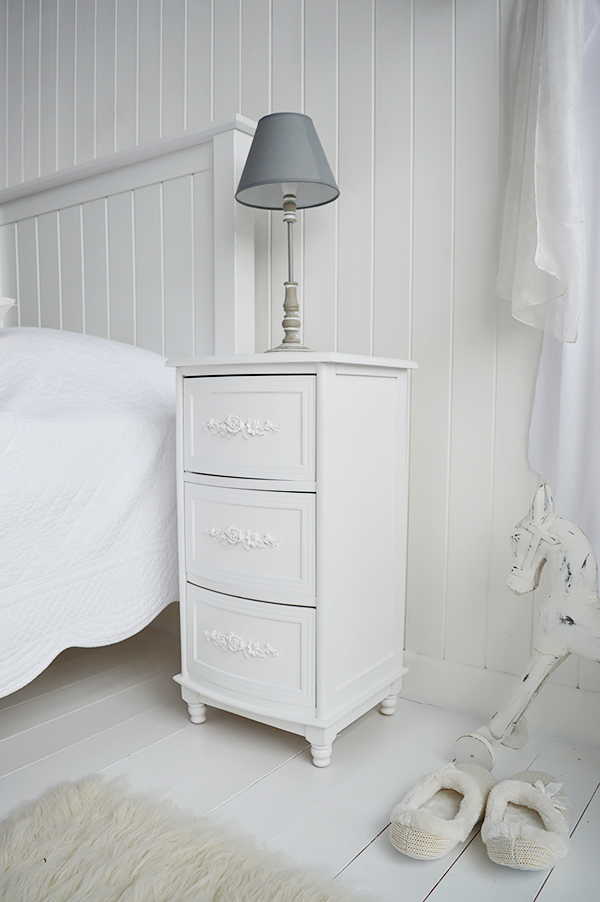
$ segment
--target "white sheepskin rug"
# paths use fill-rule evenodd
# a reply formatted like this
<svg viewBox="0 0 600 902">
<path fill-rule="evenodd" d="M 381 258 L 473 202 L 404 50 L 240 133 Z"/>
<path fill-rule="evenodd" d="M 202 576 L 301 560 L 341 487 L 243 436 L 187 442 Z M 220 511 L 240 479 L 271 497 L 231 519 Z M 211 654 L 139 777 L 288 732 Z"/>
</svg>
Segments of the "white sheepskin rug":
<svg viewBox="0 0 600 902">
<path fill-rule="evenodd" d="M 0 898 L 5 902 L 141 902 L 317 902 L 359 902 L 355 894 L 291 865 L 281 854 L 259 849 L 252 839 L 212 823 L 209 818 L 196 819 L 178 810 L 171 802 L 131 792 L 122 780 L 105 781 L 101 776 L 91 776 L 75 783 L 60 784 L 38 800 L 26 804 L 14 812 L 0 826 Z"/>
</svg>

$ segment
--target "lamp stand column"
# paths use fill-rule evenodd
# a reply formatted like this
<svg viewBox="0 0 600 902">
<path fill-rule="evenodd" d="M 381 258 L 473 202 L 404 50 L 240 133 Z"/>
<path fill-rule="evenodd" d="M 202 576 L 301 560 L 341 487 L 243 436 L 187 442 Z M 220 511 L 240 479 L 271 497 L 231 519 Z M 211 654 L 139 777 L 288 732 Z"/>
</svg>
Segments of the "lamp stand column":
<svg viewBox="0 0 600 902">
<path fill-rule="evenodd" d="M 298 284 L 293 278 L 293 226 L 296 221 L 296 199 L 294 195 L 285 194 L 283 206 L 284 214 L 283 219 L 287 226 L 288 260 L 288 280 L 284 283 L 285 291 L 284 304 L 284 317 L 282 324 L 285 336 L 280 346 L 269 350 L 273 351 L 290 350 L 310 350 L 301 343 L 298 336 L 301 326 L 297 293 Z"/>
<path fill-rule="evenodd" d="M 294 281 L 286 281 L 284 284 L 285 289 L 284 308 L 284 317 L 282 321 L 282 325 L 285 335 L 280 348 L 287 348 L 295 350 L 306 350 L 305 346 L 302 345 L 298 336 L 301 325 L 297 292 L 298 283 Z"/>
</svg>

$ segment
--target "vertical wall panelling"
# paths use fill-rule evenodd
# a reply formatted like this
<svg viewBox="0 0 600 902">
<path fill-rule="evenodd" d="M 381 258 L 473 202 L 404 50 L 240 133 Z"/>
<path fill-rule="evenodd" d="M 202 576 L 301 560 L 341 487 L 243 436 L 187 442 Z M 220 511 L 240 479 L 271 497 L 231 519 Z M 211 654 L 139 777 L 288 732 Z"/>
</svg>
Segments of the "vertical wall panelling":
<svg viewBox="0 0 600 902">
<path fill-rule="evenodd" d="M 161 112 L 162 108 L 161 87 L 161 42 L 162 20 L 162 0 L 144 0 L 138 3 L 138 126 L 137 143 L 142 144 L 160 137 Z"/>
<path fill-rule="evenodd" d="M 40 111 L 40 0 L 29 0 L 23 3 L 24 17 L 23 47 L 23 176 L 25 181 L 39 177 L 39 159 L 40 137 L 39 133 Z"/>
<path fill-rule="evenodd" d="M 271 111 L 271 29 L 272 3 L 264 0 L 241 0 L 241 110 L 246 117 L 257 120 Z"/>
<path fill-rule="evenodd" d="M 240 0 L 217 0 L 213 4 L 213 45 L 215 49 L 213 57 L 213 106 L 212 115 L 215 120 L 227 119 L 241 111 L 240 102 Z"/>
<path fill-rule="evenodd" d="M 6 131 L 8 111 L 7 105 L 8 53 L 8 19 L 7 0 L 0 0 L 0 50 L 2 62 L 0 66 L 0 184 L 0 190 L 6 186 L 7 150 L 7 135 Z"/>
<path fill-rule="evenodd" d="M 62 328 L 68 331 L 79 332 L 85 332 L 83 288 L 82 218 L 81 206 L 77 205 L 62 209 L 59 213 L 62 320 Z"/>
<path fill-rule="evenodd" d="M 438 658 L 443 656 L 444 645 L 447 554 L 447 509 L 450 473 L 448 456 L 451 425 L 451 368 L 453 299 L 452 279 L 454 113 L 454 12 L 452 3 L 439 4 L 436 0 L 420 0 L 414 5 L 415 51 L 414 74 L 414 169 L 412 354 L 420 366 L 412 382 L 411 433 L 411 496 L 409 526 L 407 645 L 411 650 Z"/>
<path fill-rule="evenodd" d="M 412 31 L 412 3 L 393 0 L 378 0 L 375 6 L 375 105 L 374 162 L 373 341 L 374 353 L 380 356 L 410 358 L 410 353 L 412 184 L 412 70 L 413 64 Z"/>
<path fill-rule="evenodd" d="M 57 165 L 57 108 L 58 104 L 57 79 L 58 0 L 42 0 L 40 11 L 40 59 L 39 63 L 40 73 L 40 176 L 56 171 Z"/>
<path fill-rule="evenodd" d="M 133 223 L 133 191 L 127 191 L 107 197 L 108 235 L 108 272 L 110 323 L 110 338 L 131 344 L 136 344 L 134 258 L 133 238 L 134 234 Z"/>
<path fill-rule="evenodd" d="M 212 120 L 213 76 L 213 32 L 212 21 L 213 7 L 212 0 L 187 0 L 187 49 L 186 96 L 187 100 L 186 121 L 186 128 L 194 131 L 205 127 Z"/>
<path fill-rule="evenodd" d="M 38 217 L 39 275 L 40 309 L 40 325 L 48 328 L 61 329 L 61 309 L 59 236 L 58 215 L 55 211 Z"/>
<path fill-rule="evenodd" d="M 116 7 L 118 0 L 96 0 L 96 49 L 95 53 L 96 63 L 95 90 L 95 157 L 101 157 L 114 152 L 116 148 L 115 98 L 116 84 L 115 34 L 116 24 Z"/>
<path fill-rule="evenodd" d="M 241 0 L 241 110 L 244 115 L 256 121 L 272 111 L 272 29 L 273 0 Z M 261 351 L 272 345 L 271 337 L 271 215 L 265 212 L 255 214 L 255 290 L 257 301 L 255 314 L 256 348 Z"/>
<path fill-rule="evenodd" d="M 215 354 L 250 353 L 255 349 L 254 291 L 254 279 L 253 210 L 236 202 L 234 195 L 252 139 L 241 132 L 214 136 L 214 234 Z"/>
<path fill-rule="evenodd" d="M 304 61 L 303 47 L 304 31 L 303 0 L 287 0 L 287 3 L 273 2 L 272 7 L 272 112 L 291 111 L 302 112 L 304 104 L 303 79 Z"/>
<path fill-rule="evenodd" d="M 8 3 L 7 20 L 7 104 L 6 137 L 7 144 L 6 159 L 6 186 L 22 183 L 23 178 L 22 158 L 23 144 L 23 92 L 24 88 L 23 73 L 23 4 L 12 1 Z"/>
<path fill-rule="evenodd" d="M 532 596 L 515 596 L 505 585 L 512 559 L 510 536 L 516 523 L 526 514 L 538 484 L 538 476 L 527 467 L 527 443 L 536 369 L 532 362 L 538 360 L 541 347 L 541 334 L 532 329 L 522 329 L 511 316 L 508 303 L 498 308 L 498 367 L 495 412 L 496 417 L 493 491 L 494 511 L 491 547 L 490 584 L 486 646 L 486 664 L 489 669 L 521 674 L 531 651 L 531 630 L 533 614 Z"/>
<path fill-rule="evenodd" d="M 290 111 L 304 112 L 303 76 L 304 72 L 303 45 L 304 31 L 303 0 L 289 0 L 284 4 L 276 2 L 272 4 L 272 112 Z M 281 325 L 283 316 L 282 305 L 284 294 L 283 284 L 287 277 L 287 228 L 283 223 L 281 212 L 270 213 L 271 227 L 271 273 L 272 291 L 271 332 L 273 345 L 278 345 L 284 335 Z M 294 276 L 300 276 L 303 268 L 303 256 L 302 239 L 304 224 L 304 213 L 299 211 L 297 224 L 293 230 Z M 300 305 L 304 305 L 304 286 L 302 278 L 298 278 L 299 284 L 298 293 Z"/>
<path fill-rule="evenodd" d="M 257 213 L 254 218 L 255 268 L 255 289 L 256 305 L 255 314 L 256 350 L 261 353 L 275 344 L 272 334 L 272 320 L 271 313 L 273 306 L 273 286 L 271 278 L 271 260 L 272 250 L 271 246 L 272 222 L 272 215 Z M 283 303 L 283 287 L 278 295 Z M 280 332 L 279 327 L 276 333 L 279 337 Z"/>
<path fill-rule="evenodd" d="M 163 185 L 164 274 L 165 330 L 165 353 L 167 357 L 184 356 L 192 356 L 194 352 L 194 330 L 188 327 L 194 320 L 193 249 L 193 241 L 192 176 L 185 176 L 178 179 L 166 181 Z"/>
<path fill-rule="evenodd" d="M 20 326 L 40 326 L 39 302 L 38 271 L 38 248 L 37 221 L 33 217 L 17 223 L 17 233 L 19 300 Z"/>
<path fill-rule="evenodd" d="M 343 186 L 338 202 L 339 231 L 338 314 L 338 350 L 349 353 L 372 354 L 372 311 L 373 163 L 373 95 L 374 89 L 373 2 L 339 4 L 339 182 Z"/>
<path fill-rule="evenodd" d="M 163 99 L 161 106 L 161 135 L 175 134 L 180 132 L 185 128 L 186 70 L 186 0 L 169 0 L 166 4 L 163 0 L 161 75 L 161 95 Z"/>
<path fill-rule="evenodd" d="M 106 203 L 104 197 L 99 199 L 83 204 L 82 214 L 84 296 L 86 333 L 102 337 L 109 337 L 108 301 L 107 242 Z"/>
<path fill-rule="evenodd" d="M 138 0 L 118 0 L 116 10 L 116 71 L 115 130 L 116 150 L 121 150 L 136 145 L 137 123 L 137 80 L 138 58 Z"/>
<path fill-rule="evenodd" d="M 163 323 L 163 261 L 161 185 L 154 184 L 138 189 L 134 192 L 135 256 L 135 291 L 137 302 L 137 340 L 140 345 L 158 353 L 164 353 Z"/>
<path fill-rule="evenodd" d="M 76 7 L 75 93 L 75 164 L 94 159 L 96 142 L 96 113 L 95 109 L 96 91 L 96 4 L 95 0 L 77 0 Z"/>
<path fill-rule="evenodd" d="M 76 43 L 76 0 L 59 0 L 58 5 L 57 90 L 57 169 L 59 170 L 72 166 L 75 161 L 75 65 Z"/>
<path fill-rule="evenodd" d="M 450 473 L 445 658 L 481 667 L 485 666 L 485 646 L 490 549 L 491 545 L 496 348 L 495 289 L 496 212 L 499 196 L 497 148 L 499 144 L 497 95 L 498 73 L 497 33 L 497 11 L 495 3 L 480 4 L 467 10 L 460 3 L 456 4 L 455 41 L 455 166 L 453 265 L 454 283 L 452 370 L 452 425 L 450 451 Z M 482 130 L 472 110 L 487 108 L 488 126 Z M 481 598 L 481 603 L 474 606 L 472 598 Z M 472 533 L 471 523 L 478 526 Z"/>
<path fill-rule="evenodd" d="M 203 172 L 193 175 L 193 220 L 194 264 L 193 268 L 195 301 L 193 329 L 194 345 L 194 354 L 201 356 L 214 354 L 215 319 L 214 314 L 214 249 L 213 212 L 213 181 L 212 172 Z"/>
<path fill-rule="evenodd" d="M 337 246 L 338 201 L 322 207 L 311 209 L 304 214 L 304 267 L 302 271 L 304 340 L 309 347 L 320 350 L 330 350 L 336 348 L 337 328 Z M 312 118 L 333 173 L 337 178 L 338 134 L 337 102 L 338 98 L 338 5 L 336 0 L 305 0 L 305 58 L 311 62 L 305 68 L 305 111 Z"/>
</svg>

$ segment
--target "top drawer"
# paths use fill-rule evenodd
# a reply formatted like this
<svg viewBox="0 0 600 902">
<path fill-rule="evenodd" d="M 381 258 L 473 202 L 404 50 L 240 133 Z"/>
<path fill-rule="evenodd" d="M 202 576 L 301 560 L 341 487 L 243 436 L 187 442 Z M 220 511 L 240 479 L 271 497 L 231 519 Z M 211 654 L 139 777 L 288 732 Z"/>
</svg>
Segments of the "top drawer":
<svg viewBox="0 0 600 902">
<path fill-rule="evenodd" d="M 222 376 L 190 377 L 184 378 L 184 470 L 191 472 L 214 475 L 277 480 L 315 480 L 315 375 L 296 376 Z"/>
</svg>

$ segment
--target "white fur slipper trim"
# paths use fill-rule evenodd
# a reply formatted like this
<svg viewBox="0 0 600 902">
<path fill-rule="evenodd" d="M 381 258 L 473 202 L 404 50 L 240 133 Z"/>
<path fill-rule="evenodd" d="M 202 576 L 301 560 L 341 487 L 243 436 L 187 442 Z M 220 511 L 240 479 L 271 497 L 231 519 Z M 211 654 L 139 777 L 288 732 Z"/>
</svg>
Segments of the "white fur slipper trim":
<svg viewBox="0 0 600 902">
<path fill-rule="evenodd" d="M 495 782 L 489 771 L 477 765 L 467 764 L 450 764 L 440 770 L 423 777 L 392 811 L 391 842 L 397 849 L 410 857 L 422 859 L 431 859 L 440 857 L 465 840 L 475 825 L 483 816 L 488 795 Z"/>
<path fill-rule="evenodd" d="M 561 784 L 549 775 L 541 772 L 530 771 L 516 775 L 510 779 L 499 783 L 490 793 L 481 834 L 491 860 L 499 864 L 522 870 L 545 870 L 551 868 L 568 853 L 569 841 L 568 814 L 569 803 Z"/>
</svg>

